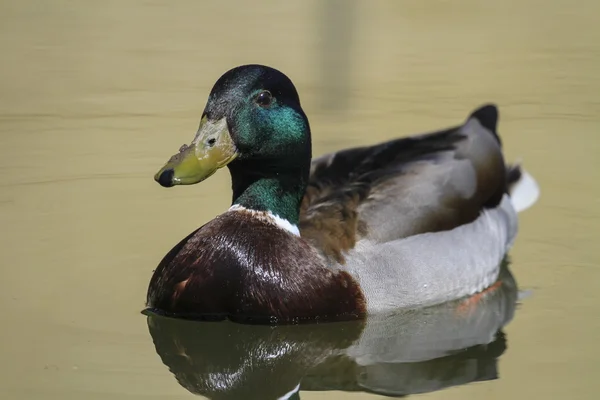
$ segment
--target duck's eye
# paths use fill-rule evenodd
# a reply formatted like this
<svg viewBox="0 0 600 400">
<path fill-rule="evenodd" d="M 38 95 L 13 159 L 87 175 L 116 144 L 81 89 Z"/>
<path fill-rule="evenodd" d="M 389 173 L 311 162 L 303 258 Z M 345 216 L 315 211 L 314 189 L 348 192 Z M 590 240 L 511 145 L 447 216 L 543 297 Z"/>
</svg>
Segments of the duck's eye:
<svg viewBox="0 0 600 400">
<path fill-rule="evenodd" d="M 259 106 L 263 107 L 267 107 L 271 105 L 272 101 L 272 96 L 270 92 L 265 90 L 259 93 L 256 98 L 256 102 Z"/>
</svg>

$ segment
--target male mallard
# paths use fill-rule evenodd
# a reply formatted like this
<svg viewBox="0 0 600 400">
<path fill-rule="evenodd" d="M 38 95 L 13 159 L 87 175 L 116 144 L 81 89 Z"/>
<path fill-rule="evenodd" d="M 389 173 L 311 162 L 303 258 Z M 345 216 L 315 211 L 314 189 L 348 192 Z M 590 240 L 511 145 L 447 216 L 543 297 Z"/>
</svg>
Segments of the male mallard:
<svg viewBox="0 0 600 400">
<path fill-rule="evenodd" d="M 497 108 L 490 104 L 475 110 L 463 125 L 415 137 L 397 139 L 368 147 L 346 149 L 311 161 L 311 137 L 308 120 L 301 107 L 298 94 L 290 79 L 275 69 L 258 65 L 246 65 L 229 70 L 217 81 L 210 94 L 192 145 L 182 147 L 154 177 L 164 187 L 199 183 L 227 164 L 232 178 L 233 206 L 186 237 L 163 258 L 150 281 L 146 305 L 157 312 L 173 316 L 260 321 L 281 321 L 349 319 L 399 308 L 428 306 L 463 297 L 485 290 L 497 280 L 501 260 L 512 244 L 517 232 L 517 210 L 531 205 L 537 197 L 537 185 L 523 170 L 505 165 L 496 128 Z"/>
</svg>

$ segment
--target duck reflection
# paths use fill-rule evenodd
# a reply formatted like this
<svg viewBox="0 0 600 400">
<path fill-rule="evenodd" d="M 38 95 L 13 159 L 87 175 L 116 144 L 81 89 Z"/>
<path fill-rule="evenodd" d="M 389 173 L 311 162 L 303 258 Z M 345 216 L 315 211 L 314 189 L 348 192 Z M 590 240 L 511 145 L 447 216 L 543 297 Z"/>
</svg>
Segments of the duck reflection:
<svg viewBox="0 0 600 400">
<path fill-rule="evenodd" d="M 506 348 L 506 339 L 501 329 L 512 319 L 517 299 L 517 286 L 505 264 L 498 285 L 492 290 L 464 300 L 429 308 L 376 316 L 360 321 L 292 326 L 257 326 L 236 324 L 228 322 L 200 322 L 172 319 L 152 314 L 148 315 L 148 326 L 158 354 L 181 385 L 191 392 L 212 399 L 300 399 L 300 391 L 336 390 L 374 393 L 393 396 L 430 392 L 452 386 L 497 378 L 497 360 Z"/>
</svg>

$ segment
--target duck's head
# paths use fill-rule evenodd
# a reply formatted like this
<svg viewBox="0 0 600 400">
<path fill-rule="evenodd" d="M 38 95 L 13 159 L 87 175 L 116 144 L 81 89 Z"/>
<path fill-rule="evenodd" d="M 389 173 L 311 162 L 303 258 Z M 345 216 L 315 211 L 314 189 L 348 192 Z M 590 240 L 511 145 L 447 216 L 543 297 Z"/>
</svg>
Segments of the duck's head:
<svg viewBox="0 0 600 400">
<path fill-rule="evenodd" d="M 254 170 L 263 176 L 284 171 L 296 171 L 300 176 L 300 180 L 306 180 L 310 164 L 311 152 L 310 130 L 307 119 L 301 107 L 297 91 L 290 79 L 278 70 L 260 65 L 245 65 L 229 70 L 215 84 L 210 94 L 200 122 L 199 128 L 191 144 L 183 146 L 155 175 L 155 180 L 165 187 L 194 184 L 203 181 L 225 165 L 229 165 L 233 176 L 234 170 Z"/>
</svg>

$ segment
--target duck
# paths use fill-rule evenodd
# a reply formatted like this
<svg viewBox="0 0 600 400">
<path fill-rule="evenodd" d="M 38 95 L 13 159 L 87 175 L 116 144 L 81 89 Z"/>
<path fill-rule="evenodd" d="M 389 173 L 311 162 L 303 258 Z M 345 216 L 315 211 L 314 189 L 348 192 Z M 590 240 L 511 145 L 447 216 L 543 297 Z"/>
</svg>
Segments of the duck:
<svg viewBox="0 0 600 400">
<path fill-rule="evenodd" d="M 530 207 L 539 198 L 538 182 L 519 164 L 506 164 L 497 127 L 498 107 L 491 103 L 482 105 L 456 126 L 421 134 L 392 138 L 384 142 L 345 149 L 313 158 L 310 125 L 293 82 L 282 72 L 269 66 L 253 64 L 235 67 L 222 75 L 211 90 L 192 143 L 182 146 L 153 177 L 163 187 L 198 184 L 213 175 L 220 168 L 227 167 L 231 175 L 232 206 L 179 241 L 161 260 L 149 281 L 145 309 L 159 314 L 183 319 L 228 320 L 253 324 L 353 320 L 396 310 L 428 307 L 480 293 L 497 283 L 502 261 L 514 242 L 518 229 L 518 212 Z"/>
</svg>

